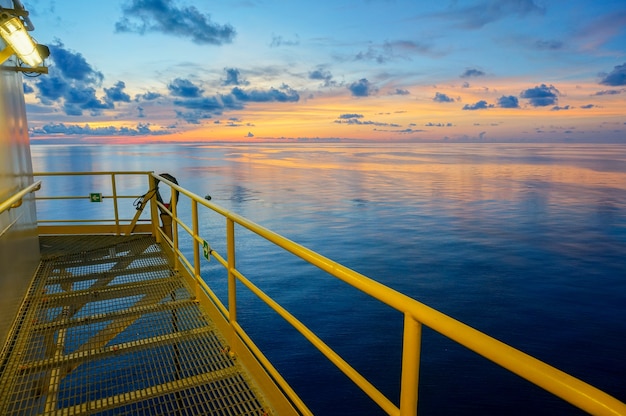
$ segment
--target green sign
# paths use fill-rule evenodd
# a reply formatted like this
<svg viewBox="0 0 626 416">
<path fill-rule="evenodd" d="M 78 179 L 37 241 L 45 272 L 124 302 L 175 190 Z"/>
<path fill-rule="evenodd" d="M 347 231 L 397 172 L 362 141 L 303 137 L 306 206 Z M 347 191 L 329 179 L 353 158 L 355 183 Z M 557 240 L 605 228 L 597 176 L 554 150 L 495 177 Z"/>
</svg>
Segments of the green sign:
<svg viewBox="0 0 626 416">
<path fill-rule="evenodd" d="M 102 202 L 102 194 L 100 193 L 90 193 L 90 201 L 93 202 Z"/>
<path fill-rule="evenodd" d="M 204 257 L 208 260 L 210 260 L 210 247 L 207 241 L 204 241 L 203 244 L 203 253 Z"/>
</svg>

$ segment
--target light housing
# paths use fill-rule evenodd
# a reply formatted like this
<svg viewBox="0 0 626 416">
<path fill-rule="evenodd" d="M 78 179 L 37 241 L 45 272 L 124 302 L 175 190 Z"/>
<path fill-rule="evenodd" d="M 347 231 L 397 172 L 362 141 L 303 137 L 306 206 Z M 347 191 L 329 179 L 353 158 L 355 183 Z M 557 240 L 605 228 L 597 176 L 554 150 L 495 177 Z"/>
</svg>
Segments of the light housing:
<svg viewBox="0 0 626 416">
<path fill-rule="evenodd" d="M 37 67 L 43 63 L 43 59 L 36 44 L 28 33 L 24 25 L 19 17 L 9 13 L 7 9 L 0 10 L 0 37 L 5 41 L 7 45 L 18 57 L 23 62 L 33 68 Z"/>
</svg>

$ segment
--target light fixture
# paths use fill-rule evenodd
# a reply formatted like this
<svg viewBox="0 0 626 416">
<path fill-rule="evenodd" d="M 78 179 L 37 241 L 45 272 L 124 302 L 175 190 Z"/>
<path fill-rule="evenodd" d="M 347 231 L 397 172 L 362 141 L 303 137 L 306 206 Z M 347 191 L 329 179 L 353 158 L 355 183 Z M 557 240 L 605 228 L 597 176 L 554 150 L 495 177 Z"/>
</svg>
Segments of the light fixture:
<svg viewBox="0 0 626 416">
<path fill-rule="evenodd" d="M 15 53 L 20 60 L 32 68 L 39 67 L 47 56 L 42 56 L 41 50 L 45 52 L 47 48 L 43 48 L 36 44 L 28 33 L 19 15 L 25 11 L 19 11 L 11 9 L 0 9 L 0 36 L 7 45 L 4 51 L 0 51 L 0 64 L 14 53 Z M 23 70 L 31 70 L 26 68 Z M 15 14 L 10 13 L 15 11 Z"/>
</svg>

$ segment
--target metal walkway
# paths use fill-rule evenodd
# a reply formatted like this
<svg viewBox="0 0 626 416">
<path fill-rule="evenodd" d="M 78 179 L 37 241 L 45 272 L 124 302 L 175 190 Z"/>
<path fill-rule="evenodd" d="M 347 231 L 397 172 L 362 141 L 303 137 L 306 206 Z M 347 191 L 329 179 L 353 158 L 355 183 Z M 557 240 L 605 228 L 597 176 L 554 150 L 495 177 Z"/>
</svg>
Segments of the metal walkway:
<svg viewBox="0 0 626 416">
<path fill-rule="evenodd" d="M 17 327 L 0 365 L 0 414 L 5 415 L 123 415 L 200 414 L 223 415 L 262 415 L 273 414 L 236 359 L 229 354 L 229 348 L 189 290 L 184 280 L 170 265 L 160 247 L 151 236 L 57 236 L 40 238 L 42 260 L 20 315 Z"/>
</svg>

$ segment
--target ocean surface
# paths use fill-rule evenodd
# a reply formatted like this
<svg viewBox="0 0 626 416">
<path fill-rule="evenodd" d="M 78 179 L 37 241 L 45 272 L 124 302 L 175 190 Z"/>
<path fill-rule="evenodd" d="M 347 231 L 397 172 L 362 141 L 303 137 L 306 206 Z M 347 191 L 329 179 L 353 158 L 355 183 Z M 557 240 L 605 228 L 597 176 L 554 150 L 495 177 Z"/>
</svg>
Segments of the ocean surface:
<svg viewBox="0 0 626 416">
<path fill-rule="evenodd" d="M 34 171 L 81 171 L 148 170 L 173 174 L 182 186 L 224 207 L 493 336 L 626 401 L 626 145 L 535 144 L 216 144 L 76 145 L 33 145 L 32 151 Z M 236 260 L 244 273 L 287 307 L 393 400 L 398 400 L 402 316 L 291 257 L 278 254 L 250 235 L 237 231 L 238 250 L 247 251 Z M 423 334 L 419 392 L 420 415 L 573 415 L 583 413 L 426 328 Z M 303 340 L 251 296 L 240 290 L 238 318 L 316 415 L 377 415 L 383 413 Z M 203 265 L 203 276 L 222 298 L 226 295 L 224 275 L 214 260 Z M 89 179 L 47 178 L 42 189 L 71 191 Z M 215 248 L 222 251 L 219 240 L 224 224 L 201 216 L 201 228 L 216 237 Z M 39 216 L 48 218 L 63 214 L 42 206 Z M 128 200 L 127 213 L 133 214 L 132 200 Z"/>
</svg>

